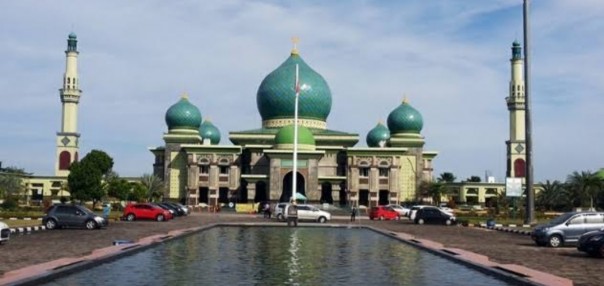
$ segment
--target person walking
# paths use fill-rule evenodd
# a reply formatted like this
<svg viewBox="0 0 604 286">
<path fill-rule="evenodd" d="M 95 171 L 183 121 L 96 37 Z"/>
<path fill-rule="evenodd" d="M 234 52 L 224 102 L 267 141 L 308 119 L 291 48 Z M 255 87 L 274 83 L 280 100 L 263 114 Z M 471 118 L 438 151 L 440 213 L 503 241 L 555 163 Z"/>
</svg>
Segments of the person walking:
<svg viewBox="0 0 604 286">
<path fill-rule="evenodd" d="M 357 209 L 355 206 L 353 206 L 351 211 L 351 215 L 350 220 L 352 222 L 356 221 Z"/>
</svg>

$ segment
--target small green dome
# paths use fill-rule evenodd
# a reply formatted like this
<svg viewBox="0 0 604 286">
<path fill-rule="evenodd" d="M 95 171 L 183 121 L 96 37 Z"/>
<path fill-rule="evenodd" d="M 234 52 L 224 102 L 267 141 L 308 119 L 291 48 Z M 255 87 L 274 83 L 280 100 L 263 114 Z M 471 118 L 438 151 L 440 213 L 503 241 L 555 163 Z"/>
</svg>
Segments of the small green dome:
<svg viewBox="0 0 604 286">
<path fill-rule="evenodd" d="M 72 32 L 67 36 L 71 39 L 73 39 L 77 38 L 76 34 L 73 32 Z"/>
<path fill-rule="evenodd" d="M 520 47 L 520 43 L 516 40 L 513 42 L 513 46 L 516 47 Z"/>
<path fill-rule="evenodd" d="M 366 141 L 368 146 L 371 147 L 385 147 L 387 142 L 390 138 L 390 133 L 389 129 L 380 122 L 367 134 Z"/>
<path fill-rule="evenodd" d="M 221 136 L 219 129 L 215 126 L 207 119 L 200 125 L 199 131 L 201 136 L 203 140 L 210 139 L 211 144 L 214 145 L 218 144 L 220 142 Z"/>
<path fill-rule="evenodd" d="M 170 107 L 167 111 L 165 115 L 165 120 L 169 130 L 176 129 L 180 129 L 199 130 L 202 116 L 198 108 L 194 105 L 189 102 L 188 97 L 183 96 L 178 102 Z"/>
<path fill-rule="evenodd" d="M 288 126 L 281 127 L 275 136 L 275 144 L 277 149 L 293 149 L 294 141 L 294 125 L 286 125 Z M 299 125 L 298 126 L 298 150 L 315 150 L 315 141 L 314 136 L 309 128 Z"/>
<path fill-rule="evenodd" d="M 390 131 L 392 135 L 399 133 L 414 133 L 419 134 L 423 127 L 423 119 L 421 114 L 414 108 L 408 104 L 405 99 L 402 104 L 393 110 L 389 115 L 387 120 L 387 124 Z"/>
<path fill-rule="evenodd" d="M 322 121 L 326 121 L 331 109 L 332 99 L 330 88 L 324 78 L 305 63 L 303 59 L 296 53 L 292 53 L 289 58 L 276 69 L 267 76 L 264 79 L 260 85 L 257 94 L 257 106 L 263 121 L 273 119 L 294 118 L 295 94 L 295 81 L 296 65 L 298 63 L 300 92 L 299 99 L 299 106 L 298 110 L 300 119 L 312 119 Z"/>
</svg>

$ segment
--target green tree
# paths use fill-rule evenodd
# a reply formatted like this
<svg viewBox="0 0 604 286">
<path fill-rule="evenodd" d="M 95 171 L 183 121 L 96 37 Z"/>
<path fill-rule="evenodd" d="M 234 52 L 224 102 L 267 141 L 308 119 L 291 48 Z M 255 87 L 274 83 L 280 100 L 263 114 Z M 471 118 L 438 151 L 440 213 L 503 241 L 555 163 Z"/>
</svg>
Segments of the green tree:
<svg viewBox="0 0 604 286">
<path fill-rule="evenodd" d="M 106 188 L 108 197 L 113 197 L 121 201 L 126 200 L 127 200 L 130 194 L 132 189 L 132 185 L 126 180 L 121 178 L 116 178 L 111 180 L 106 183 L 107 189 Z"/>
<path fill-rule="evenodd" d="M 163 197 L 165 186 L 163 181 L 158 177 L 154 175 L 148 174 L 144 174 L 141 178 L 141 184 L 146 188 L 147 192 L 147 198 L 151 201 L 159 200 Z"/>
<path fill-rule="evenodd" d="M 128 196 L 127 200 L 132 201 L 138 201 L 136 202 L 146 201 L 148 198 L 148 191 L 146 187 L 141 184 L 143 183 L 137 182 L 132 182 L 131 185 L 131 191 Z"/>
<path fill-rule="evenodd" d="M 81 161 L 88 161 L 93 163 L 98 170 L 104 175 L 116 175 L 116 173 L 110 173 L 112 169 L 114 163 L 112 158 L 108 154 L 103 151 L 97 150 L 93 150 L 85 156 Z"/>
<path fill-rule="evenodd" d="M 444 172 L 440 174 L 440 175 L 437 179 L 438 182 L 452 183 L 456 181 L 457 178 L 455 177 L 453 173 L 449 172 Z"/>
<path fill-rule="evenodd" d="M 594 208 L 594 201 L 598 194 L 600 187 L 600 183 L 601 179 L 595 174 L 589 171 L 583 171 L 579 173 L 578 171 L 575 171 L 567 177 L 567 184 L 569 188 L 570 193 L 574 199 L 572 204 L 576 207 L 587 207 Z"/>
<path fill-rule="evenodd" d="M 478 176 L 472 176 L 469 178 L 465 180 L 468 182 L 481 182 L 481 178 Z"/>
<path fill-rule="evenodd" d="M 25 194 L 25 188 L 23 184 L 23 176 L 27 174 L 24 170 L 14 167 L 8 167 L 3 169 L 0 173 L 0 197 L 1 197 L 7 200 L 12 199 L 16 200 L 19 197 Z"/>
<path fill-rule="evenodd" d="M 557 180 L 554 181 L 546 180 L 546 182 L 541 184 L 543 189 L 538 193 L 537 192 L 535 203 L 536 207 L 544 211 L 550 211 L 560 207 L 564 208 L 568 201 L 567 191 L 563 183 Z"/>
<path fill-rule="evenodd" d="M 68 184 L 72 199 L 83 201 L 91 200 L 93 203 L 93 207 L 106 195 L 106 191 L 103 187 L 102 183 L 105 176 L 112 176 L 111 169 L 113 165 L 113 159 L 103 151 L 93 150 L 88 154 L 79 162 L 74 162 L 70 168 L 70 173 L 68 177 Z"/>
<path fill-rule="evenodd" d="M 102 172 L 92 164 L 83 160 L 80 162 L 74 162 L 70 167 L 70 173 L 68 176 L 68 184 L 72 200 L 87 201 L 92 200 L 93 206 L 105 196 L 105 192 L 102 187 Z"/>
</svg>

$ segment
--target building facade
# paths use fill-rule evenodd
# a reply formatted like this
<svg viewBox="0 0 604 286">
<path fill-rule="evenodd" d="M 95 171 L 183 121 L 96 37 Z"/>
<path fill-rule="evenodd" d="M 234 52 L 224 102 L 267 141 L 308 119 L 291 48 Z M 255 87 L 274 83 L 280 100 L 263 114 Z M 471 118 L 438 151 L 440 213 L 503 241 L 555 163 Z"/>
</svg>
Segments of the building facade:
<svg viewBox="0 0 604 286">
<path fill-rule="evenodd" d="M 331 92 L 326 80 L 303 60 L 295 47 L 288 58 L 261 82 L 256 95 L 257 106 L 262 119 L 261 128 L 230 132 L 228 137 L 233 145 L 221 145 L 219 130 L 208 120 L 202 121 L 202 114 L 186 95 L 168 109 L 165 116 L 168 131 L 163 137 L 165 144 L 150 150 L 154 155 L 154 174 L 162 178 L 167 186 L 164 197 L 186 200 L 189 205 L 207 204 L 215 205 L 233 202 L 288 201 L 293 197 L 295 188 L 298 197 L 314 203 L 373 206 L 378 204 L 399 203 L 416 200 L 418 187 L 421 181 L 430 181 L 432 177 L 432 160 L 437 156 L 437 152 L 424 150 L 424 138 L 421 134 L 423 119 L 420 113 L 405 100 L 388 115 L 387 127 L 381 122 L 366 135 L 367 147 L 355 147 L 359 140 L 359 134 L 327 129 L 327 119 L 332 107 Z M 295 132 L 295 93 L 299 91 L 298 116 L 298 133 Z M 296 158 L 294 162 L 294 151 L 297 147 Z"/>
</svg>

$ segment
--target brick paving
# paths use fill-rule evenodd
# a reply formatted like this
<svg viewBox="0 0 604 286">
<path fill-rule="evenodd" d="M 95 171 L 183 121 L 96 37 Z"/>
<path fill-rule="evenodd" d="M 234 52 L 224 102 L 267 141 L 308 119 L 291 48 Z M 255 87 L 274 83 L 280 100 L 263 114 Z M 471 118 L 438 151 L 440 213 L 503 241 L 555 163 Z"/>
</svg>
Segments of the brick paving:
<svg viewBox="0 0 604 286">
<path fill-rule="evenodd" d="M 535 246 L 529 236 L 514 233 L 502 232 L 480 228 L 446 226 L 415 225 L 406 220 L 398 221 L 371 221 L 364 218 L 355 224 L 367 225 L 395 232 L 402 232 L 418 238 L 431 240 L 442 244 L 447 247 L 463 249 L 487 256 L 494 262 L 520 265 L 566 278 L 572 279 L 575 285 L 604 285 L 604 259 L 591 258 L 571 247 L 555 249 Z M 193 227 L 218 222 L 259 222 L 266 221 L 260 216 L 245 214 L 246 215 L 197 213 L 190 216 L 161 223 L 149 221 L 123 222 L 111 222 L 107 229 L 88 231 L 90 230 L 71 229 L 34 232 L 30 234 L 14 235 L 6 245 L 0 246 L 0 252 L 3 258 L 0 264 L 0 275 L 12 270 L 61 258 L 82 256 L 91 254 L 93 250 L 110 246 L 114 240 L 136 240 L 148 236 L 167 233 L 172 230 Z M 349 223 L 345 217 L 335 217 L 334 223 Z"/>
</svg>

